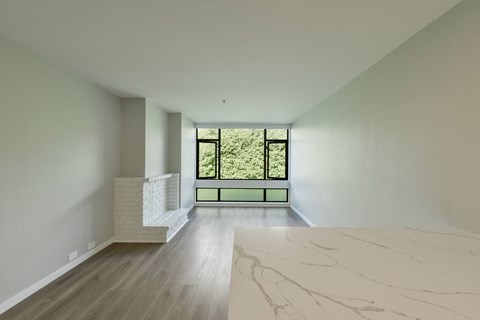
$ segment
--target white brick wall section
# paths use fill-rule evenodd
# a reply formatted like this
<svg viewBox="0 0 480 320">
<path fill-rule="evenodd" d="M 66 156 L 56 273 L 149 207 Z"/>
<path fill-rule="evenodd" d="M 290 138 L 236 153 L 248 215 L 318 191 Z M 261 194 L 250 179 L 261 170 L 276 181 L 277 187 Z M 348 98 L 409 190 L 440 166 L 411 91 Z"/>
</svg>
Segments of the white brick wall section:
<svg viewBox="0 0 480 320">
<path fill-rule="evenodd" d="M 114 182 L 114 224 L 115 240 L 129 242 L 134 241 L 165 242 L 181 227 L 188 221 L 188 212 L 179 209 L 179 194 L 180 190 L 179 179 L 179 174 L 168 174 L 149 178 L 125 177 L 116 178 Z"/>
</svg>

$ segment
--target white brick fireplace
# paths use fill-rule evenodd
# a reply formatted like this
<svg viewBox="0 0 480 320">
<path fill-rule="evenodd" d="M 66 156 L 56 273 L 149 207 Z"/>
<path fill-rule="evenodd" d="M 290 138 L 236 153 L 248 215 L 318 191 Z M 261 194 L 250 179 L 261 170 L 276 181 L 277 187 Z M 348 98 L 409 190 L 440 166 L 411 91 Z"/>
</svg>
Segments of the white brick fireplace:
<svg viewBox="0 0 480 320">
<path fill-rule="evenodd" d="M 171 174 L 147 178 L 135 177 L 125 177 L 115 178 L 114 185 L 114 236 L 116 242 L 168 242 L 175 234 L 188 220 L 188 213 L 189 209 L 181 209 L 179 205 L 180 201 L 179 174 Z"/>
</svg>

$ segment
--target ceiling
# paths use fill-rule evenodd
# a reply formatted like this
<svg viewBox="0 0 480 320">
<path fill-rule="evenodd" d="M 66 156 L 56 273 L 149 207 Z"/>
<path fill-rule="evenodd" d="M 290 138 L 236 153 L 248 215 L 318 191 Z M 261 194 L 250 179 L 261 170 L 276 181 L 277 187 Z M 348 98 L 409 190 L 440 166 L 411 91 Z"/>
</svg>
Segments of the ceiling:
<svg viewBox="0 0 480 320">
<path fill-rule="evenodd" d="M 427 25 L 457 4 L 458 0 L 200 0 L 0 0 L 0 33 L 22 44 L 64 68 L 76 73 L 121 97 L 145 97 L 170 112 L 182 112 L 196 123 L 230 122 L 255 123 L 290 123 L 317 105 Z"/>
</svg>

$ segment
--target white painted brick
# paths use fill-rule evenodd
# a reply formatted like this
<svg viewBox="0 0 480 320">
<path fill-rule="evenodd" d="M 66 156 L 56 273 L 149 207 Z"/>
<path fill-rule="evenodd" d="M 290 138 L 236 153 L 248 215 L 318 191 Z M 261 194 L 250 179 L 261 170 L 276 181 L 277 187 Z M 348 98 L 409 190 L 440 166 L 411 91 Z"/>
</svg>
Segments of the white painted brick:
<svg viewBox="0 0 480 320">
<path fill-rule="evenodd" d="M 116 178 L 114 182 L 114 226 L 115 238 L 119 241 L 142 241 L 165 242 L 179 227 L 183 225 L 188 218 L 188 212 L 184 212 L 179 207 L 179 174 L 167 174 L 162 176 L 147 178 L 128 178 L 126 177 Z"/>
</svg>

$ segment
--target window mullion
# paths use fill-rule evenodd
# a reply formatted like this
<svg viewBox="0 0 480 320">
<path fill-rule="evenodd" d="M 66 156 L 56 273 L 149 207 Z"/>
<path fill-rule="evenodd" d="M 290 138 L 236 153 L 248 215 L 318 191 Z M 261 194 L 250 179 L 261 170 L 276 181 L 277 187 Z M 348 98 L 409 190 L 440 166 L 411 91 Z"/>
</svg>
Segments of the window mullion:
<svg viewBox="0 0 480 320">
<path fill-rule="evenodd" d="M 218 159 L 217 157 L 218 163 L 218 177 L 216 177 L 220 180 L 222 179 L 221 174 L 221 130 L 219 127 L 218 132 Z M 219 196 L 220 198 L 220 193 Z"/>
</svg>

